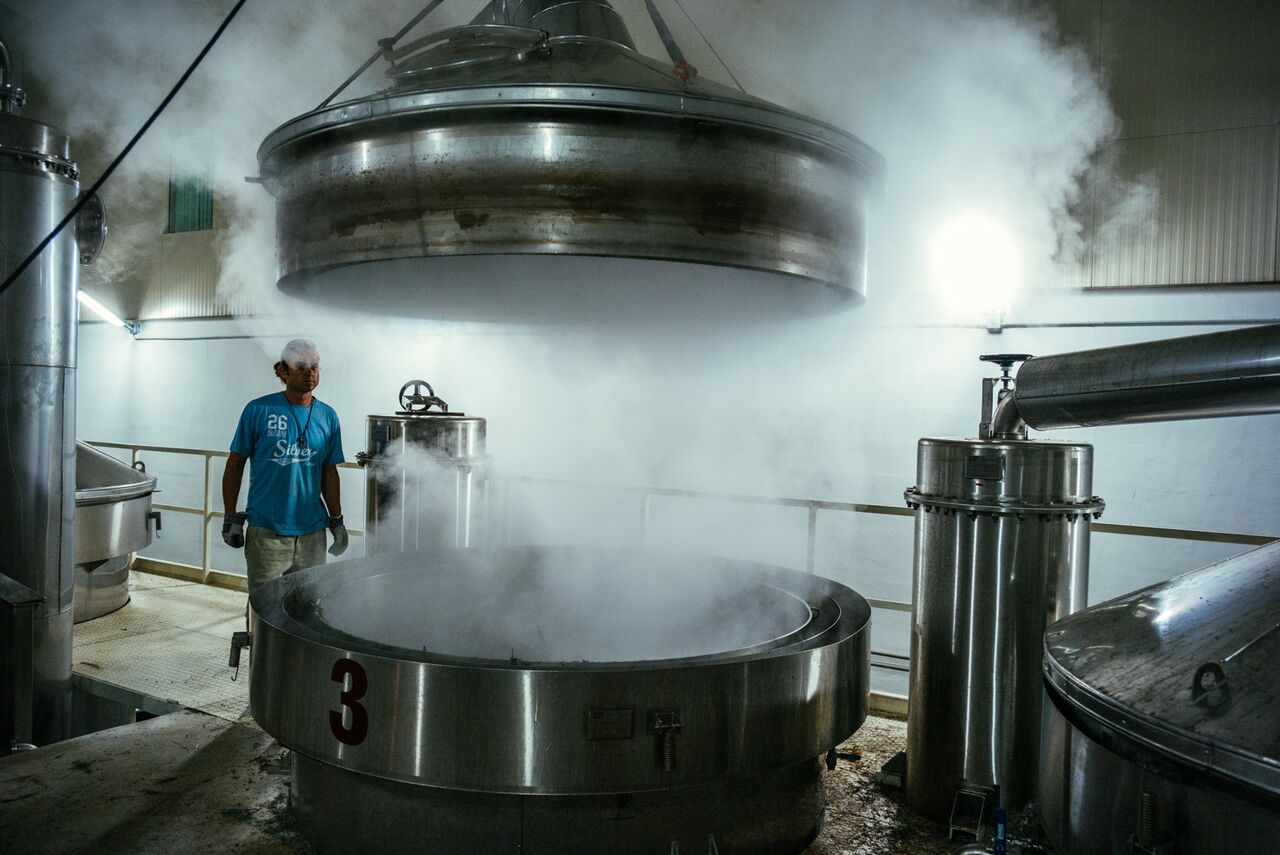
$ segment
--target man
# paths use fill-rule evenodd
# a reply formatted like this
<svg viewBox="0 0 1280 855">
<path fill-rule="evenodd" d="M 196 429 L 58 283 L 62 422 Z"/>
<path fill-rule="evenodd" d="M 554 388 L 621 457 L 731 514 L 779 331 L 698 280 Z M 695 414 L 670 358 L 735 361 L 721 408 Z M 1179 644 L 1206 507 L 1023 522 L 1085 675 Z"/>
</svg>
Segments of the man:
<svg viewBox="0 0 1280 855">
<path fill-rule="evenodd" d="M 231 444 L 222 484 L 225 514 L 222 532 L 224 541 L 234 548 L 245 547 L 249 592 L 281 575 L 325 562 L 326 527 L 334 534 L 330 554 L 341 555 L 348 547 L 348 535 L 343 523 L 337 465 L 343 461 L 339 421 L 335 411 L 312 394 L 319 383 L 320 362 L 316 346 L 308 340 L 296 339 L 287 344 L 273 370 L 285 389 L 250 401 L 244 408 Z M 235 512 L 246 462 L 250 462 L 250 483 L 246 513 Z"/>
</svg>

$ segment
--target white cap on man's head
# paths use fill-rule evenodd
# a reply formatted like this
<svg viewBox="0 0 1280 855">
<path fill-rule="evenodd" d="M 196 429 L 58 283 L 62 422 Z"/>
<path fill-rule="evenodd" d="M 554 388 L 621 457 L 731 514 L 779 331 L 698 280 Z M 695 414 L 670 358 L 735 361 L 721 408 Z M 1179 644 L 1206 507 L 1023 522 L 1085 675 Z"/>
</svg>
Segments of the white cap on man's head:
<svg viewBox="0 0 1280 855">
<path fill-rule="evenodd" d="M 300 362 L 308 362 L 313 359 L 318 362 L 318 349 L 312 341 L 305 339 L 294 339 L 286 344 L 280 355 L 280 361 L 288 365 Z"/>
</svg>

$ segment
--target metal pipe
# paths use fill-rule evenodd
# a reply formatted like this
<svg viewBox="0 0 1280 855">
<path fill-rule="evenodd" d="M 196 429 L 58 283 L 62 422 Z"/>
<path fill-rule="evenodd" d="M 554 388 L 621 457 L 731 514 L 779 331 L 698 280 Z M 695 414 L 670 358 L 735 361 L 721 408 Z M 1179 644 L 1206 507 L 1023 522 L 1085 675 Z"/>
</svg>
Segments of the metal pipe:
<svg viewBox="0 0 1280 855">
<path fill-rule="evenodd" d="M 1280 324 L 1035 358 L 1026 361 L 1019 370 L 1012 405 L 998 407 L 992 430 L 998 435 L 1016 428 L 1018 419 L 1039 430 L 1058 428 L 1263 414 L 1280 412 Z"/>
<path fill-rule="evenodd" d="M 11 55 L 4 41 L 0 37 L 0 113 L 18 114 L 26 101 L 26 96 L 22 89 L 13 83 L 13 69 Z"/>
<path fill-rule="evenodd" d="M 1002 440 L 1009 439 L 1027 439 L 1027 424 L 1023 419 L 1017 406 L 1016 393 L 1004 396 L 996 406 L 992 418 L 990 431 L 993 438 Z"/>
<path fill-rule="evenodd" d="M 9 85 L 12 81 L 12 66 L 11 57 L 7 47 L 2 37 L 0 37 L 0 86 Z"/>
</svg>

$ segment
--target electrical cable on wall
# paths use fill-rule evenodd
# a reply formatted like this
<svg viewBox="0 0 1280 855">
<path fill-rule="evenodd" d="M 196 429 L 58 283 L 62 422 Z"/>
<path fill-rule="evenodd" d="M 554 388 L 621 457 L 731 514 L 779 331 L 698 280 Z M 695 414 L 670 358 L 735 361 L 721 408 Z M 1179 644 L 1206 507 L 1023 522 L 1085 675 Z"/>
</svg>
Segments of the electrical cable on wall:
<svg viewBox="0 0 1280 855">
<path fill-rule="evenodd" d="M 238 0 L 200 52 L 164 98 L 130 140 L 108 166 L 91 187 L 81 193 L 77 202 L 56 226 L 6 278 L 0 286 L 0 296 L 11 286 L 57 237 L 66 226 L 71 223 L 105 183 L 168 106 L 216 43 L 247 0 Z"/>
</svg>

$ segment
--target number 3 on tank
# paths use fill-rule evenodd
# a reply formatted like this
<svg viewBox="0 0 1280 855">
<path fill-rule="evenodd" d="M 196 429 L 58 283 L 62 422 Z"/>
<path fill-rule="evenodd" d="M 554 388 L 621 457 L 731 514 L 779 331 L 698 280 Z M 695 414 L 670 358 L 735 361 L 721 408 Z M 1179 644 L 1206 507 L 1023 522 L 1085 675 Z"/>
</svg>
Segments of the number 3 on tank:
<svg viewBox="0 0 1280 855">
<path fill-rule="evenodd" d="M 368 688 L 368 679 L 366 670 L 356 661 L 348 658 L 340 658 L 334 663 L 330 678 L 341 686 L 346 686 L 346 677 L 350 677 L 350 688 L 344 688 L 339 695 L 339 703 L 346 709 L 329 711 L 329 721 L 332 732 L 339 741 L 350 746 L 356 746 L 362 743 L 367 736 L 369 720 L 367 710 L 359 701 L 363 698 Z M 350 711 L 350 725 L 344 727 L 345 710 Z"/>
</svg>

